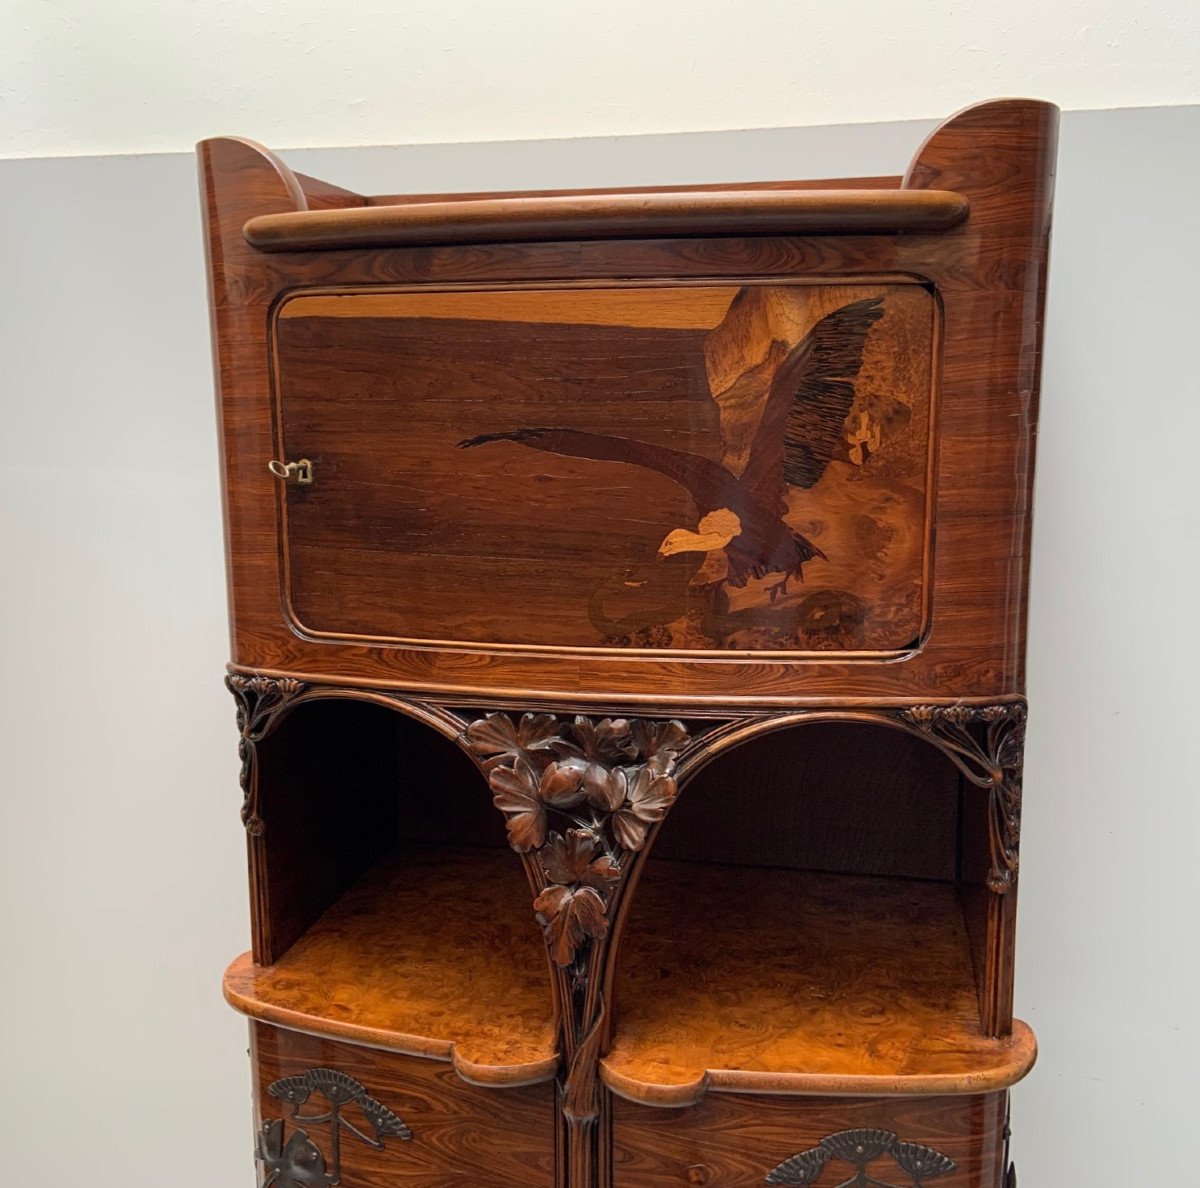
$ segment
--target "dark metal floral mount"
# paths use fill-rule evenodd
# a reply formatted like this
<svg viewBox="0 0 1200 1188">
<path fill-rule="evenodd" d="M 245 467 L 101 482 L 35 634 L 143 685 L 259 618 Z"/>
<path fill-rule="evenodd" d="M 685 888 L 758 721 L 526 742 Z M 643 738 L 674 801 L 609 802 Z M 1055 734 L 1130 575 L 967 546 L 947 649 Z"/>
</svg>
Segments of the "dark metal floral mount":
<svg viewBox="0 0 1200 1188">
<path fill-rule="evenodd" d="M 264 1166 L 263 1188 L 331 1188 L 341 1182 L 341 1131 L 345 1129 L 371 1148 L 383 1150 L 386 1138 L 411 1139 L 411 1131 L 399 1116 L 368 1094 L 364 1086 L 346 1074 L 327 1068 L 313 1068 L 300 1075 L 279 1079 L 268 1086 L 268 1094 L 292 1105 L 291 1119 L 309 1124 L 331 1123 L 330 1170 L 326 1170 L 324 1155 L 303 1129 L 296 1129 L 284 1143 L 284 1120 L 265 1120 L 258 1140 L 257 1158 Z M 343 1106 L 355 1104 L 375 1134 L 373 1138 L 351 1123 L 342 1113 Z M 329 1110 L 318 1114 L 300 1114 L 300 1109 L 315 1092 L 329 1102 Z"/>
<path fill-rule="evenodd" d="M 831 1159 L 838 1159 L 854 1167 L 854 1174 L 835 1188 L 902 1188 L 874 1178 L 867 1171 L 867 1165 L 887 1154 L 910 1178 L 910 1184 L 904 1188 L 921 1188 L 929 1180 L 953 1173 L 956 1169 L 955 1161 L 933 1149 L 914 1143 L 902 1142 L 894 1132 L 880 1129 L 853 1129 L 835 1133 L 821 1140 L 818 1145 L 794 1155 L 770 1171 L 764 1179 L 767 1185 L 808 1185 L 815 1182 Z"/>
</svg>

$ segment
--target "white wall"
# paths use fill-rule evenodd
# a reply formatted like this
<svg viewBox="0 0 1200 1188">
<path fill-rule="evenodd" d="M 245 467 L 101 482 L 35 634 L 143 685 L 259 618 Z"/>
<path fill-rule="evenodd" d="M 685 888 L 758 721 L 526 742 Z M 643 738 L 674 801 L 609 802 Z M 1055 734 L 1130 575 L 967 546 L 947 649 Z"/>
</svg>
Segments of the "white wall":
<svg viewBox="0 0 1200 1188">
<path fill-rule="evenodd" d="M 210 1188 L 253 1183 L 244 1024 L 220 1002 L 219 973 L 248 937 L 232 704 L 220 683 L 227 652 L 215 433 L 194 163 L 187 155 L 0 162 L 2 289 L 0 293 L 0 623 L 4 632 L 0 693 L 0 1163 L 13 1185 L 82 1179 L 92 1188 Z M 1179 1182 L 1198 1111 L 1200 957 L 1194 940 L 1200 800 L 1193 750 L 1200 522 L 1195 460 L 1200 408 L 1195 362 L 1196 193 L 1200 192 L 1200 107 L 1067 114 L 1063 127 L 1039 453 L 1030 654 L 1031 698 L 1017 1007 L 1041 1035 L 1042 1060 L 1014 1097 L 1014 1147 L 1024 1188 L 1114 1188 Z M 289 154 L 297 168 L 366 189 L 582 185 L 899 171 L 926 126 L 879 124 L 838 128 L 506 145 L 342 150 Z"/>
<path fill-rule="evenodd" d="M 0 7 L 0 157 L 176 151 L 217 132 L 250 135 L 274 147 L 448 142 L 796 126 L 937 117 L 988 95 L 1028 94 L 1079 109 L 1200 102 L 1200 7 L 1195 0 L 572 0 L 257 0 L 4 0 Z"/>
</svg>

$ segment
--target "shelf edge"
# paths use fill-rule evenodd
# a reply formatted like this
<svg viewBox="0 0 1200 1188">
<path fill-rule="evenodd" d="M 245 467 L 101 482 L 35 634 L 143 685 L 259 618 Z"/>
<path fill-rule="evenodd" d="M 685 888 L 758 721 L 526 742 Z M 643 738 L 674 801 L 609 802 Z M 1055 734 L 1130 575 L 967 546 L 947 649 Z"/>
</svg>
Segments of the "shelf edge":
<svg viewBox="0 0 1200 1188">
<path fill-rule="evenodd" d="M 1022 1021 L 1014 1020 L 1012 1037 L 994 1043 L 1008 1049 L 1012 1057 L 1004 1064 L 975 1072 L 940 1074 L 865 1075 L 718 1069 L 702 1071 L 695 1079 L 669 1084 L 639 1081 L 609 1066 L 605 1057 L 600 1060 L 599 1079 L 615 1094 L 637 1104 L 662 1108 L 679 1108 L 698 1104 L 708 1092 L 794 1096 L 946 1096 L 980 1094 L 1007 1089 L 1028 1074 L 1037 1059 L 1037 1042 L 1032 1030 Z"/>
<path fill-rule="evenodd" d="M 455 1041 L 386 1030 L 332 1020 L 270 1003 L 254 997 L 241 984 L 252 976 L 253 964 L 250 953 L 236 959 L 226 971 L 222 987 L 224 998 L 233 1009 L 251 1019 L 289 1030 L 336 1042 L 450 1063 L 459 1077 L 466 1082 L 477 1086 L 514 1088 L 546 1082 L 556 1077 L 560 1063 L 557 1053 L 537 1061 L 500 1065 L 476 1061 L 459 1051 Z"/>
</svg>

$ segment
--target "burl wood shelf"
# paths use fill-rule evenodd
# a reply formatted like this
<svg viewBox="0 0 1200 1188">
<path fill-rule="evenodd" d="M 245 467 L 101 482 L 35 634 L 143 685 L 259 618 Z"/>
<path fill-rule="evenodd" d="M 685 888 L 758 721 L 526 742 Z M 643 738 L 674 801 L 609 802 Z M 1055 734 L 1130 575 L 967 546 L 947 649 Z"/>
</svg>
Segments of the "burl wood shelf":
<svg viewBox="0 0 1200 1188">
<path fill-rule="evenodd" d="M 648 865 L 624 942 L 618 975 L 615 1041 L 601 1063 L 601 1080 L 620 1095 L 641 1104 L 678 1107 L 695 1103 L 710 1089 L 753 1093 L 922 1095 L 976 1093 L 1006 1088 L 1026 1074 L 1037 1055 L 1032 1032 L 1018 1020 L 1009 1039 L 992 1039 L 983 1034 L 967 936 L 957 891 L 948 883 L 661 861 Z"/>
<path fill-rule="evenodd" d="M 249 952 L 238 958 L 225 974 L 224 993 L 230 1004 L 252 1018 L 313 1035 L 451 1062 L 460 1076 L 471 1083 L 513 1086 L 552 1079 L 558 1064 L 552 1003 L 536 929 L 527 912 L 528 897 L 521 872 L 506 851 L 425 847 L 385 858 L 365 874 L 272 966 L 255 965 Z"/>
</svg>

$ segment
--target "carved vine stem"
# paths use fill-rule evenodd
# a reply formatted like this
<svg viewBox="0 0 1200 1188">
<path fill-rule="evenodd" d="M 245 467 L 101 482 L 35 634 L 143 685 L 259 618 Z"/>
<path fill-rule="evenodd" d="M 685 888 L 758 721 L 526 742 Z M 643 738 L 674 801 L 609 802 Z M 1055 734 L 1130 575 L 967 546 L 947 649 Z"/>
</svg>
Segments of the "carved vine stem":
<svg viewBox="0 0 1200 1188">
<path fill-rule="evenodd" d="M 578 1124 L 597 1118 L 596 1067 L 606 1022 L 603 974 L 608 935 L 627 882 L 634 855 L 643 849 L 654 826 L 662 820 L 678 792 L 674 773 L 679 753 L 689 740 L 682 722 L 558 716 L 528 713 L 517 719 L 503 713 L 490 713 L 470 724 L 464 738 L 485 772 L 497 806 L 505 814 L 510 845 L 530 859 L 536 895 L 534 906 L 570 1017 L 563 1024 L 568 1073 L 563 1088 L 564 1113 Z"/>
<path fill-rule="evenodd" d="M 1015 884 L 1019 870 L 1019 853 L 1024 745 L 1027 710 L 1023 701 L 990 706 L 917 706 L 901 711 L 901 718 L 919 734 L 927 737 L 950 757 L 969 782 L 990 792 L 989 837 L 991 860 L 988 888 L 996 894 L 1007 894 Z"/>
<path fill-rule="evenodd" d="M 241 818 L 250 836 L 262 836 L 265 827 L 258 810 L 257 782 L 254 759 L 256 746 L 271 730 L 279 718 L 306 689 L 304 683 L 291 678 L 250 677 L 239 674 L 228 674 L 225 681 L 237 704 L 237 726 L 239 733 L 238 753 L 241 764 L 239 779 L 243 795 Z"/>
</svg>

